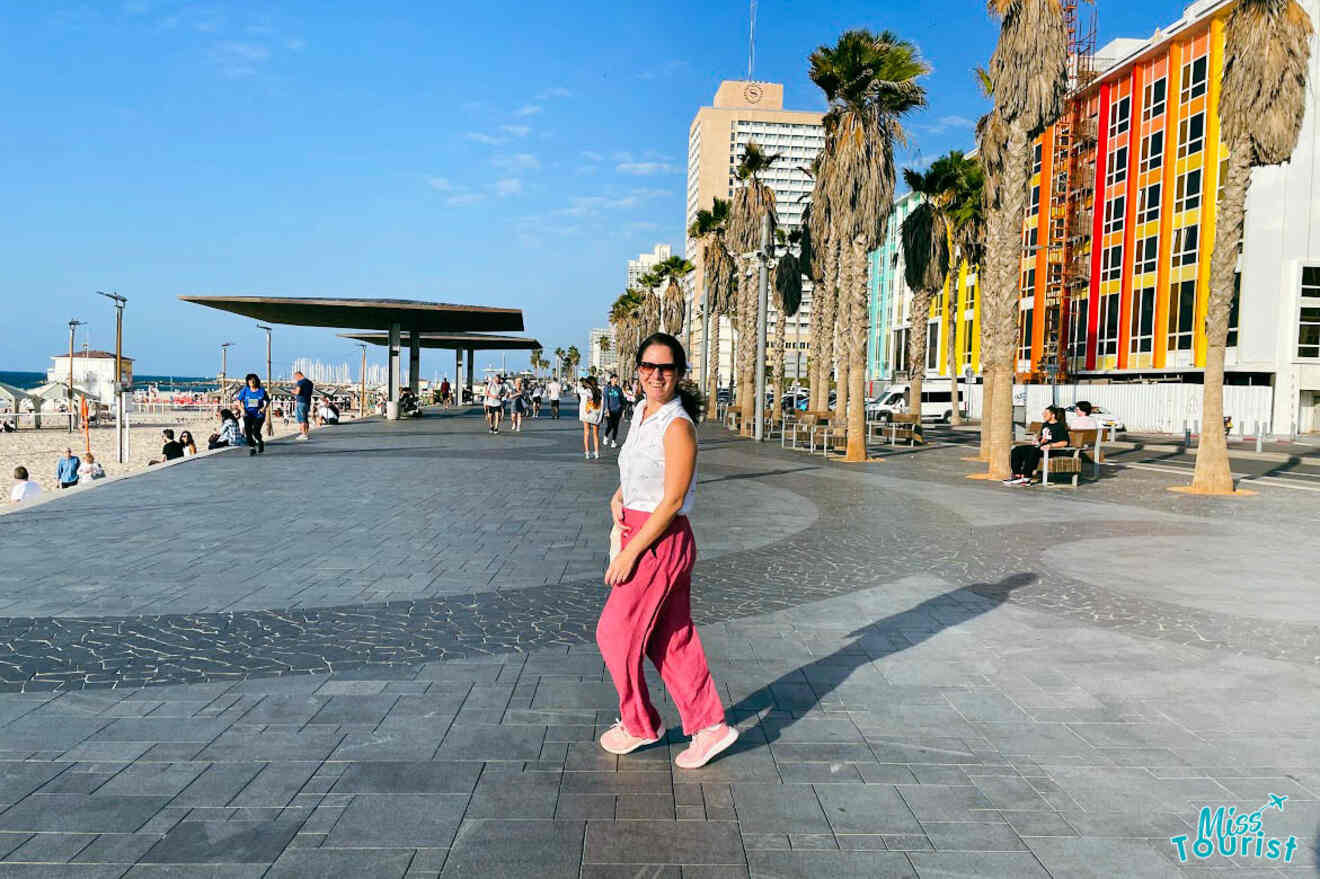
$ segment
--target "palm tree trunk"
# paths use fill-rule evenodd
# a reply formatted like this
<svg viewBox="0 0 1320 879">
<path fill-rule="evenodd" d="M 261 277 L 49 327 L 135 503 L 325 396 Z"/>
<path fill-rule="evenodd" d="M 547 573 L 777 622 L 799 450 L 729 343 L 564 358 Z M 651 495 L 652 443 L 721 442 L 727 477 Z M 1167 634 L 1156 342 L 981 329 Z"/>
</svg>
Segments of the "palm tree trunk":
<svg viewBox="0 0 1320 879">
<path fill-rule="evenodd" d="M 777 317 L 774 343 L 773 344 L 775 354 L 771 395 L 769 411 L 772 424 L 780 417 L 782 410 L 781 402 L 784 391 L 786 326 L 787 319 L 782 310 L 778 309 L 776 313 Z"/>
<path fill-rule="evenodd" d="M 720 331 L 721 315 L 717 311 L 710 314 L 710 336 L 705 354 L 707 365 L 707 420 L 713 421 L 718 419 L 718 400 L 720 357 Z"/>
<path fill-rule="evenodd" d="M 957 307 L 958 302 L 957 291 L 957 268 L 949 283 L 949 293 L 946 303 L 946 314 L 948 329 L 946 337 L 947 363 L 951 395 L 951 425 L 960 425 L 962 421 L 960 413 L 958 377 L 958 360 L 956 346 L 956 335 L 961 316 Z"/>
<path fill-rule="evenodd" d="M 1223 381 L 1227 336 L 1239 242 L 1243 233 L 1246 195 L 1250 179 L 1251 144 L 1239 142 L 1231 145 L 1222 196 L 1219 201 L 1215 240 L 1211 260 L 1208 301 L 1205 321 L 1206 347 L 1200 443 L 1191 489 L 1197 493 L 1231 494 L 1234 490 L 1226 439 L 1223 429 Z"/>
<path fill-rule="evenodd" d="M 983 360 L 988 381 L 996 382 L 994 392 L 983 407 L 983 432 L 988 431 L 988 478 L 1005 479 L 1011 475 L 1010 459 L 1013 437 L 1012 409 L 1017 310 L 1022 227 L 1026 202 L 1031 143 L 1024 125 L 1016 120 L 1010 124 L 999 204 L 991 213 L 991 246 L 987 248 L 987 262 L 993 264 L 994 272 L 983 300 Z M 984 349 L 987 341 L 992 344 L 988 360 Z M 991 312 L 986 322 L 986 307 Z"/>
<path fill-rule="evenodd" d="M 831 236 L 825 248 L 823 280 L 819 288 L 813 295 L 819 299 L 819 309 L 813 301 L 813 328 L 818 334 L 816 366 L 812 381 L 812 411 L 823 411 L 828 409 L 829 380 L 833 368 L 834 350 L 835 318 L 837 299 L 837 279 L 839 256 L 838 244 Z"/>
<path fill-rule="evenodd" d="M 846 294 L 851 306 L 847 330 L 849 338 L 849 355 L 847 427 L 847 450 L 844 460 L 850 462 L 863 462 L 867 460 L 865 409 L 865 373 L 868 329 L 868 293 L 866 280 L 867 250 L 865 241 L 859 238 L 853 242 L 848 281 L 849 285 Z"/>
<path fill-rule="evenodd" d="M 910 311 L 909 352 L 909 411 L 917 416 L 918 431 L 921 421 L 921 398 L 928 344 L 928 318 L 930 307 L 935 291 L 929 290 L 919 290 L 915 292 Z"/>
<path fill-rule="evenodd" d="M 741 335 L 745 342 L 742 348 L 739 373 L 740 433 L 744 436 L 753 436 L 755 412 L 755 373 L 757 353 L 756 342 L 758 314 L 758 292 L 751 278 L 745 272 L 740 274 L 740 290 L 742 298 L 743 331 Z"/>
</svg>

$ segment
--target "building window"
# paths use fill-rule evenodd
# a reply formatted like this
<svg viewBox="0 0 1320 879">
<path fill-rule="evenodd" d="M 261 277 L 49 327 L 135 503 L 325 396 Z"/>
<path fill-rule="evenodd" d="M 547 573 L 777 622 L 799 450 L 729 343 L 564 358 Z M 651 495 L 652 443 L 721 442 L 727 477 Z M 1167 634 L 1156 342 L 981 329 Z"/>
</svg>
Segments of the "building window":
<svg viewBox="0 0 1320 879">
<path fill-rule="evenodd" d="M 1158 236 L 1150 236 L 1135 243 L 1134 274 L 1138 275 L 1156 272 L 1158 265 Z"/>
<path fill-rule="evenodd" d="M 1144 119 L 1151 119 L 1164 113 L 1166 96 L 1166 78 L 1162 77 L 1160 79 L 1146 85 L 1144 92 Z"/>
<path fill-rule="evenodd" d="M 1034 216 L 1038 214 L 1040 202 L 1040 185 L 1034 185 L 1031 194 L 1029 210 L 1029 215 Z"/>
<path fill-rule="evenodd" d="M 1088 299 L 1072 299 L 1069 304 L 1069 336 L 1071 356 L 1080 363 L 1084 363 L 1086 354 L 1086 348 L 1088 312 Z"/>
<path fill-rule="evenodd" d="M 1123 146 L 1111 152 L 1108 158 L 1107 178 L 1107 186 L 1119 183 L 1126 179 L 1128 156 L 1127 147 Z"/>
<path fill-rule="evenodd" d="M 1153 346 L 1153 329 L 1155 294 L 1155 287 L 1151 286 L 1137 291 L 1133 295 L 1130 333 L 1131 337 L 1130 353 L 1151 353 Z"/>
<path fill-rule="evenodd" d="M 1208 59 L 1205 55 L 1183 64 L 1182 73 L 1181 101 L 1185 103 L 1206 93 L 1207 84 Z"/>
<path fill-rule="evenodd" d="M 1159 167 L 1162 160 L 1164 131 L 1155 131 L 1143 140 L 1140 163 L 1140 172 L 1146 172 Z"/>
<path fill-rule="evenodd" d="M 1034 266 L 1023 272 L 1021 281 L 1020 294 L 1024 297 L 1029 297 L 1034 296 L 1036 276 L 1036 270 Z"/>
<path fill-rule="evenodd" d="M 1312 359 L 1320 358 L 1320 266 L 1305 266 L 1302 270 L 1301 296 L 1299 310 L 1298 357 Z"/>
<path fill-rule="evenodd" d="M 972 346 L 971 341 L 973 337 L 973 319 L 969 317 L 964 321 L 963 364 L 964 369 L 971 367 L 972 363 Z"/>
<path fill-rule="evenodd" d="M 1113 355 L 1117 353 L 1118 343 L 1120 310 L 1119 293 L 1115 292 L 1100 297 L 1099 327 L 1097 352 L 1101 356 Z"/>
<path fill-rule="evenodd" d="M 1024 246 L 1028 253 L 1034 253 L 1038 248 L 1038 234 L 1039 230 L 1037 225 L 1031 225 L 1028 229 L 1024 237 Z"/>
<path fill-rule="evenodd" d="M 1193 169 L 1177 178 L 1175 192 L 1174 208 L 1175 213 L 1199 207 L 1201 198 L 1201 187 L 1202 173 L 1200 169 Z"/>
<path fill-rule="evenodd" d="M 1038 142 L 1034 145 L 1033 152 L 1033 156 L 1032 175 L 1040 173 L 1042 166 L 1042 143 Z"/>
<path fill-rule="evenodd" d="M 893 332 L 893 345 L 891 349 L 891 362 L 890 366 L 891 372 L 907 372 L 907 348 L 908 329 L 904 327 Z"/>
<path fill-rule="evenodd" d="M 1172 254 L 1172 266 L 1180 266 L 1193 265 L 1197 262 L 1198 226 L 1194 224 L 1174 231 Z"/>
<path fill-rule="evenodd" d="M 1018 327 L 1018 360 L 1031 360 L 1032 350 L 1032 340 L 1034 308 L 1020 309 Z"/>
<path fill-rule="evenodd" d="M 1159 215 L 1161 192 L 1161 184 L 1157 182 L 1143 188 L 1138 213 L 1138 222 L 1142 223 L 1156 220 Z"/>
<path fill-rule="evenodd" d="M 1173 351 L 1192 350 L 1193 330 L 1196 300 L 1196 283 L 1193 279 L 1173 283 L 1170 288 L 1168 334 L 1168 350 Z"/>
<path fill-rule="evenodd" d="M 1110 105 L 1110 136 L 1116 136 L 1124 133 L 1129 129 L 1131 98 L 1126 96 Z"/>
<path fill-rule="evenodd" d="M 928 334 L 926 352 L 926 368 L 928 371 L 938 369 L 939 356 L 940 321 L 933 321 L 928 324 Z"/>
<path fill-rule="evenodd" d="M 1101 281 L 1110 281 L 1120 279 L 1122 271 L 1122 247 L 1120 243 L 1107 248 L 1103 251 L 1101 273 Z"/>
<path fill-rule="evenodd" d="M 1105 233 L 1116 232 L 1122 228 L 1125 214 L 1125 196 L 1120 195 L 1113 198 L 1105 204 L 1105 220 L 1103 228 Z"/>
<path fill-rule="evenodd" d="M 1230 306 L 1230 312 L 1226 347 L 1236 347 L 1238 343 L 1238 336 L 1240 312 L 1241 282 L 1241 272 L 1236 272 L 1234 278 L 1234 291 Z"/>
<path fill-rule="evenodd" d="M 1179 129 L 1178 158 L 1184 158 L 1202 150 L 1204 143 L 1204 112 L 1202 111 L 1180 122 Z"/>
</svg>

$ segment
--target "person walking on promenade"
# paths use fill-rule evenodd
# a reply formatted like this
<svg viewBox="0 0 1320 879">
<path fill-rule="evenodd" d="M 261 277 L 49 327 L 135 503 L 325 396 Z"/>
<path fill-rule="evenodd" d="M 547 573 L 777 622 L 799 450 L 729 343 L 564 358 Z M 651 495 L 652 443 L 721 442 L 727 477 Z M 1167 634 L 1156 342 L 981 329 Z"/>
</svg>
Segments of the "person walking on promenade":
<svg viewBox="0 0 1320 879">
<path fill-rule="evenodd" d="M 605 444 L 613 448 L 618 448 L 618 431 L 625 407 L 623 392 L 616 374 L 611 374 L 604 390 L 604 403 L 606 426 L 604 437 Z"/>
<path fill-rule="evenodd" d="M 599 427 L 603 417 L 603 397 L 592 376 L 583 379 L 579 389 L 579 419 L 583 425 L 584 459 L 599 458 L 599 448 L 600 444 Z M 589 442 L 594 440 L 594 455 Z"/>
<path fill-rule="evenodd" d="M 562 392 L 562 386 L 557 378 L 552 378 L 546 389 L 546 393 L 550 401 L 552 420 L 560 420 L 560 399 Z"/>
<path fill-rule="evenodd" d="M 517 378 L 514 382 L 514 386 L 512 394 L 512 412 L 511 419 L 513 432 L 520 432 L 524 416 L 529 408 L 526 391 L 523 379 Z"/>
<path fill-rule="evenodd" d="M 294 380 L 295 408 L 295 416 L 300 433 L 297 439 L 304 441 L 309 440 L 310 418 L 310 411 L 314 387 L 312 382 L 300 371 L 296 371 L 293 375 Z"/>
<path fill-rule="evenodd" d="M 77 484 L 79 480 L 79 469 L 82 463 L 70 447 L 65 449 L 64 454 L 57 462 L 57 483 L 61 489 L 67 489 Z"/>
<path fill-rule="evenodd" d="M 498 434 L 503 410 L 503 387 L 502 380 L 497 376 L 492 376 L 487 382 L 484 400 L 484 406 L 488 424 L 488 432 L 492 434 Z"/>
<path fill-rule="evenodd" d="M 646 402 L 638 407 L 619 458 L 620 484 L 610 501 L 613 520 L 622 533 L 621 547 L 610 563 L 604 580 L 612 589 L 597 626 L 596 640 L 620 698 L 620 720 L 600 738 L 600 746 L 610 753 L 622 755 L 659 740 L 664 732 L 659 714 L 650 700 L 642 664 L 648 656 L 659 672 L 679 712 L 684 733 L 692 737 L 691 745 L 675 759 L 682 769 L 697 769 L 734 744 L 739 732 L 726 723 L 725 712 L 690 614 L 691 573 L 696 557 L 695 541 L 688 517 L 694 494 L 697 448 L 695 424 L 700 405 L 694 396 L 678 389 L 687 367 L 683 345 L 670 334 L 656 333 L 638 347 L 636 366 L 646 388 Z"/>
<path fill-rule="evenodd" d="M 259 377 L 254 373 L 248 373 L 245 378 L 246 384 L 234 398 L 242 406 L 244 438 L 249 446 L 249 455 L 264 454 L 263 430 L 267 410 L 270 400 L 269 394 L 261 385 Z"/>
<path fill-rule="evenodd" d="M 442 381 L 439 390 L 440 401 L 443 407 L 448 408 L 450 404 L 450 384 L 446 376 Z"/>
<path fill-rule="evenodd" d="M 531 393 L 532 405 L 532 414 L 533 418 L 539 418 L 541 408 L 543 393 L 543 385 L 538 381 L 534 383 Z"/>
</svg>

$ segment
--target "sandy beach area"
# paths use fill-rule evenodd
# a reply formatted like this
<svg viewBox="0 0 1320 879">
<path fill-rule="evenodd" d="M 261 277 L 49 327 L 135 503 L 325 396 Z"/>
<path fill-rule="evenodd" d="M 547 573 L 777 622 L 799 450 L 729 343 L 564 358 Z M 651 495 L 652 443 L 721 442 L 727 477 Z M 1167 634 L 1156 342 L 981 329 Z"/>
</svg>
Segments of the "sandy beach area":
<svg viewBox="0 0 1320 879">
<path fill-rule="evenodd" d="M 147 469 L 149 461 L 162 459 L 162 428 L 173 428 L 177 436 L 183 430 L 191 431 L 200 452 L 205 452 L 208 436 L 218 431 L 218 422 L 213 416 L 190 412 L 172 416 L 155 414 L 141 417 L 142 422 L 130 418 L 128 461 L 121 466 L 116 459 L 114 427 L 93 427 L 89 433 L 91 450 L 109 477 L 128 475 Z M 72 434 L 64 427 L 47 427 L 0 434 L 0 484 L 4 489 L 3 503 L 8 506 L 8 492 L 13 483 L 12 474 L 16 466 L 26 466 L 31 477 L 47 492 L 59 490 L 55 477 L 56 466 L 65 449 L 71 447 L 78 456 L 85 459 L 87 444 L 81 431 Z M 292 420 L 287 424 L 276 418 L 274 438 L 291 435 L 298 428 Z M 89 482 L 85 477 L 79 486 Z"/>
</svg>

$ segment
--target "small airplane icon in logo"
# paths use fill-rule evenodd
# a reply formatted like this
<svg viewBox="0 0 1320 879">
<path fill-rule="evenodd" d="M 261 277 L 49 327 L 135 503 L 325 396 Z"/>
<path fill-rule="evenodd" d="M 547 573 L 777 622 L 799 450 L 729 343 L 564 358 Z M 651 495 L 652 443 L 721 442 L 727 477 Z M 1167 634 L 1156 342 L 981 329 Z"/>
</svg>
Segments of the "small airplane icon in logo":
<svg viewBox="0 0 1320 879">
<path fill-rule="evenodd" d="M 1268 795 L 1270 801 L 1265 808 L 1276 808 L 1280 811 L 1283 811 L 1283 804 L 1288 799 L 1288 795 L 1278 795 L 1271 793 Z"/>
</svg>

